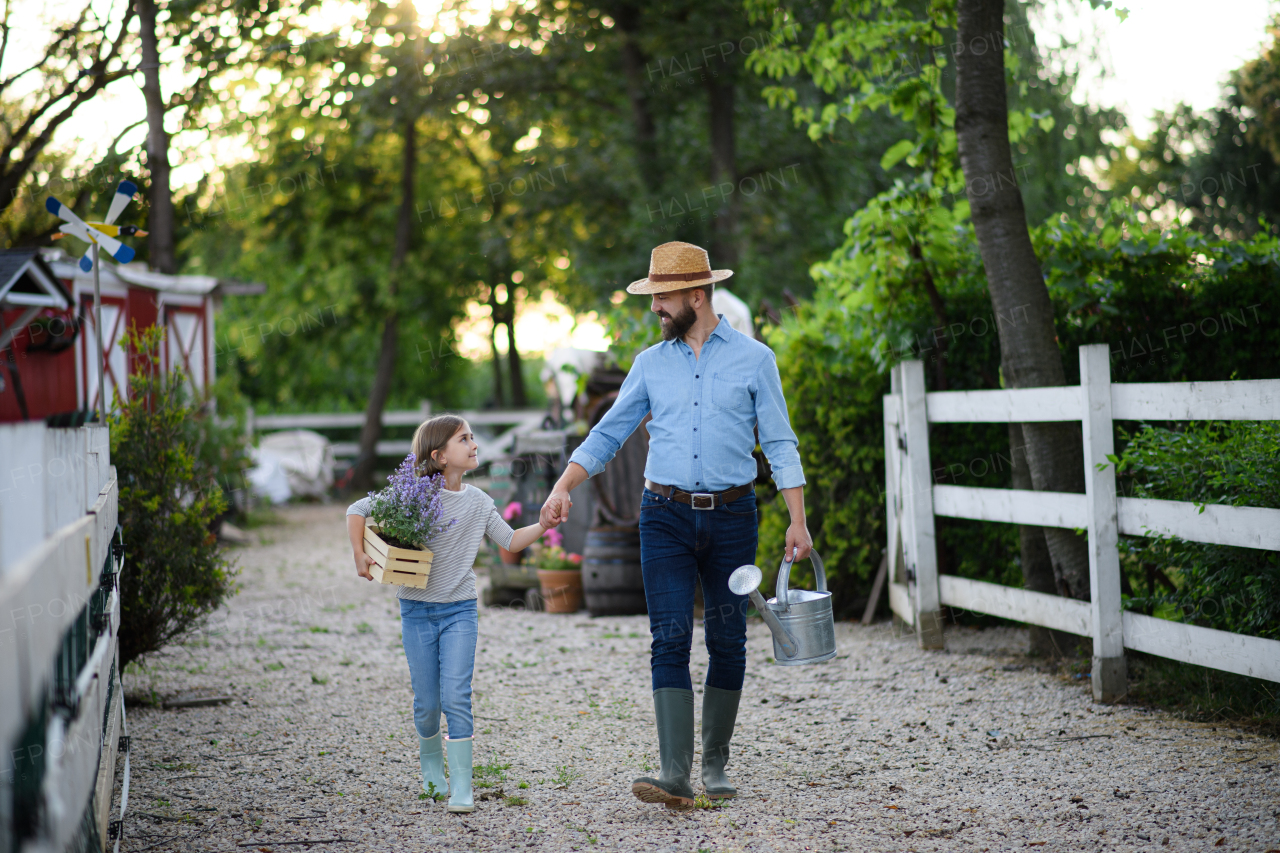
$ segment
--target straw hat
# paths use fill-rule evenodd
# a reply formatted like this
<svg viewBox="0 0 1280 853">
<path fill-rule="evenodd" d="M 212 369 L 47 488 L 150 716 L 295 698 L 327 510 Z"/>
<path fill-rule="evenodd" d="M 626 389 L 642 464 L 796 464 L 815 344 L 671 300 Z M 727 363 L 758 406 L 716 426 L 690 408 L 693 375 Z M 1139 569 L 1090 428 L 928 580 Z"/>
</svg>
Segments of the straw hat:
<svg viewBox="0 0 1280 853">
<path fill-rule="evenodd" d="M 669 242 L 658 246 L 652 250 L 650 268 L 648 277 L 631 283 L 626 290 L 632 294 L 649 294 L 684 289 L 727 279 L 733 274 L 733 270 L 711 270 L 707 252 L 699 246 L 682 242 Z"/>
</svg>

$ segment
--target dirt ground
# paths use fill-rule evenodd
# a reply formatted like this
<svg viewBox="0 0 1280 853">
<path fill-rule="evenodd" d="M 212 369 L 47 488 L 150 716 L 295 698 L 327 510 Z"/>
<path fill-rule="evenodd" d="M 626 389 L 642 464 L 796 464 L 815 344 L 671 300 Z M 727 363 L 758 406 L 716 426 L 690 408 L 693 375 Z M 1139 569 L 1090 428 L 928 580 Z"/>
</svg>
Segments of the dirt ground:
<svg viewBox="0 0 1280 853">
<path fill-rule="evenodd" d="M 649 851 L 1064 850 L 1280 851 L 1280 744 L 1245 732 L 1188 722 L 1143 708 L 1093 705 L 1087 682 L 1046 673 L 1024 656 L 1026 632 L 1010 629 L 949 631 L 946 652 L 924 652 L 889 626 L 837 625 L 838 659 L 809 667 L 776 667 L 764 624 L 749 627 L 748 674 L 730 768 L 741 795 L 723 806 L 680 815 L 633 799 L 629 781 L 655 767 L 657 752 L 649 679 L 647 618 L 555 615 L 482 607 L 475 681 L 477 811 L 457 816 L 422 796 L 407 674 L 394 589 L 357 579 L 346 542 L 342 505 L 288 507 L 277 524 L 253 531 L 259 543 L 234 550 L 243 589 L 199 634 L 124 675 L 127 696 L 158 701 L 229 695 L 229 703 L 176 709 L 131 704 L 132 772 L 123 850 L 428 851 L 533 849 Z M 697 637 L 694 651 L 695 684 L 707 662 Z"/>
</svg>

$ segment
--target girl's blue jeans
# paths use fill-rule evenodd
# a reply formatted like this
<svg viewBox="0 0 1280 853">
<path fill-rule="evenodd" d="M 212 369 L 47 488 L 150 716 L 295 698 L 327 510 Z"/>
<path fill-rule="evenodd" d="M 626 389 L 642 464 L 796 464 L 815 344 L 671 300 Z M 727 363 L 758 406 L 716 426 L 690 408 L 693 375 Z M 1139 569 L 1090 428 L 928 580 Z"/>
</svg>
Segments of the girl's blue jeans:
<svg viewBox="0 0 1280 853">
<path fill-rule="evenodd" d="M 471 704 L 473 670 L 478 633 L 477 601 L 473 599 L 455 602 L 439 603 L 400 599 L 403 644 L 410 672 L 414 699 L 413 705 L 415 726 L 420 737 L 431 738 L 439 732 L 442 709 L 447 721 L 450 739 L 470 738 L 474 734 Z"/>
<path fill-rule="evenodd" d="M 738 691 L 743 687 L 746 656 L 746 614 L 750 599 L 731 593 L 727 578 L 736 568 L 755 561 L 757 548 L 757 512 L 754 492 L 713 510 L 698 510 L 644 489 L 640 522 L 642 571 L 652 635 L 652 689 L 669 688 L 691 689 L 690 660 L 692 642 L 695 584 L 701 584 L 704 606 L 704 637 L 709 657 L 706 684 L 723 690 Z"/>
</svg>

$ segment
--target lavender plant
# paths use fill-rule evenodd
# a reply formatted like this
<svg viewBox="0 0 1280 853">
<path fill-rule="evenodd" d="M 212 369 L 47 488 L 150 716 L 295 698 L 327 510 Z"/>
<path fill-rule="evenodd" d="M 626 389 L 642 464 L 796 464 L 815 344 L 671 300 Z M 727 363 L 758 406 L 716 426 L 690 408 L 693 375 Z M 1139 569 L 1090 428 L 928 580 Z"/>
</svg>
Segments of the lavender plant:
<svg viewBox="0 0 1280 853">
<path fill-rule="evenodd" d="M 381 536 L 386 540 L 400 540 L 392 543 L 405 547 L 424 548 L 434 538 L 456 523 L 457 519 L 444 520 L 443 493 L 445 486 L 444 475 L 420 476 L 415 472 L 416 462 L 415 455 L 411 453 L 388 479 L 389 485 L 379 492 L 370 492 L 371 504 L 371 517 L 378 526 Z"/>
</svg>

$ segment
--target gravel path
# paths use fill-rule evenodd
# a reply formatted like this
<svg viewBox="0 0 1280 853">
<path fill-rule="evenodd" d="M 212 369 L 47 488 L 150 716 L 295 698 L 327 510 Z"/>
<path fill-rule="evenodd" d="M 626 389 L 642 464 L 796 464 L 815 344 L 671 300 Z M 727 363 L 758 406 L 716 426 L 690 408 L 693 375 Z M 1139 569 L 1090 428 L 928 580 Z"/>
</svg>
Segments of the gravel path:
<svg viewBox="0 0 1280 853">
<path fill-rule="evenodd" d="M 261 544 L 237 550 L 243 589 L 202 635 L 125 675 L 127 695 L 231 695 L 230 704 L 170 710 L 131 706 L 133 771 L 124 850 L 544 850 L 697 851 L 1002 850 L 1280 850 L 1280 745 L 1269 739 L 1136 708 L 1093 706 L 1086 682 L 1043 673 L 1021 654 L 1027 637 L 1019 630 L 951 631 L 946 652 L 921 652 L 910 637 L 895 638 L 890 626 L 837 625 L 840 657 L 825 665 L 789 668 L 770 665 L 767 628 L 750 626 L 748 676 L 730 768 L 742 794 L 724 807 L 676 815 L 633 799 L 628 783 L 657 763 L 645 617 L 591 618 L 482 608 L 475 683 L 477 812 L 459 817 L 422 798 L 409 686 L 393 589 L 357 580 L 351 564 L 340 505 L 285 509 L 281 524 L 257 530 Z M 705 672 L 705 652 L 695 637 L 695 684 Z"/>
</svg>

